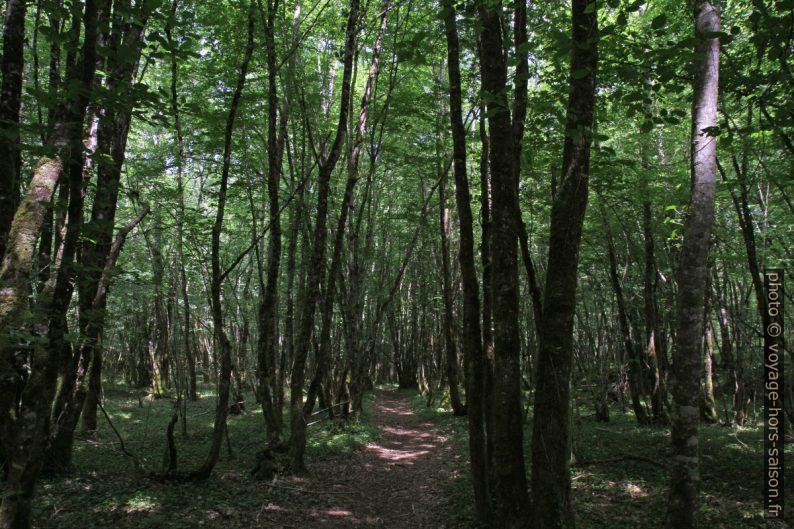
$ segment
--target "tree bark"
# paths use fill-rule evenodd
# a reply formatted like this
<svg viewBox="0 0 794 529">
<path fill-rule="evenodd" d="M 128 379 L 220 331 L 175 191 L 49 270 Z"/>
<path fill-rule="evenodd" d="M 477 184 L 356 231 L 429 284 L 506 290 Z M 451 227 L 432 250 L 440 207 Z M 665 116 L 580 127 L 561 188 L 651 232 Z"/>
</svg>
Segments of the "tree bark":
<svg viewBox="0 0 794 529">
<path fill-rule="evenodd" d="M 4 380 L 1 387 L 3 450 L 9 468 L 4 496 L 0 505 L 0 527 L 5 529 L 30 527 L 31 502 L 37 479 L 42 467 L 58 365 L 56 352 L 63 348 L 66 321 L 65 314 L 71 294 L 70 270 L 79 232 L 82 211 L 83 123 L 90 97 L 96 62 L 96 48 L 98 4 L 92 0 L 86 0 L 82 18 L 85 29 L 80 64 L 71 61 L 67 76 L 78 89 L 71 99 L 60 103 L 62 115 L 47 143 L 58 148 L 59 154 L 53 158 L 43 157 L 37 165 L 27 195 L 15 213 L 9 236 L 9 248 L 15 248 L 5 256 L 0 276 L 0 355 L 4 376 L 13 373 L 16 349 L 10 341 L 10 334 L 23 329 L 26 324 L 27 297 L 35 242 L 43 224 L 46 205 L 62 172 L 67 171 L 70 194 L 70 227 L 67 231 L 57 277 L 52 277 L 37 299 L 31 321 L 34 338 L 30 361 L 30 374 L 22 389 L 18 409 L 16 397 L 6 400 L 8 388 L 14 393 L 20 389 L 18 380 Z M 80 32 L 80 17 L 75 14 L 71 37 L 76 51 Z"/>
<path fill-rule="evenodd" d="M 492 190 L 492 219 L 491 250 L 492 266 L 500 272 L 493 277 L 494 362 L 493 369 L 494 390 L 492 407 L 493 427 L 490 433 L 493 441 L 491 494 L 494 502 L 494 520 L 499 527 L 510 528 L 526 527 L 528 523 L 529 505 L 523 449 L 523 434 L 520 377 L 520 354 L 517 247 L 518 219 L 516 214 L 517 186 L 513 169 L 514 141 L 510 112 L 507 100 L 507 67 L 504 53 L 501 18 L 502 2 L 496 2 L 491 5 L 481 4 L 479 8 L 481 52 L 482 88 L 486 97 L 490 138 L 489 149 L 489 162 Z"/>
<path fill-rule="evenodd" d="M 305 471 L 304 455 L 306 442 L 303 396 L 305 369 L 310 343 L 316 308 L 321 292 L 325 266 L 327 227 L 328 198 L 331 175 L 341 154 L 342 144 L 346 134 L 347 118 L 349 112 L 353 59 L 358 31 L 359 0 L 351 0 L 346 27 L 346 41 L 344 51 L 344 64 L 339 117 L 335 137 L 328 154 L 319 164 L 316 217 L 308 273 L 306 294 L 303 303 L 290 384 L 290 420 L 291 426 L 290 455 L 293 471 L 300 473 Z"/>
<path fill-rule="evenodd" d="M 537 368 L 532 441 L 532 480 L 534 524 L 537 529 L 574 527 L 574 516 L 570 493 L 571 482 L 569 469 L 571 445 L 570 387 L 573 357 L 573 322 L 576 304 L 577 268 L 583 221 L 588 197 L 589 167 L 595 104 L 598 29 L 596 4 L 587 0 L 572 0 L 572 42 L 570 86 L 563 153 L 562 171 L 552 206 L 549 242 L 549 250 L 539 354 Z"/>
<path fill-rule="evenodd" d="M 219 458 L 228 415 L 232 362 L 232 346 L 225 331 L 221 296 L 222 284 L 222 273 L 220 259 L 220 237 L 222 229 L 227 195 L 229 173 L 231 164 L 231 156 L 234 125 L 243 91 L 250 62 L 254 47 L 254 0 L 251 0 L 248 10 L 247 35 L 247 42 L 236 85 L 230 105 L 225 130 L 223 160 L 217 210 L 212 232 L 211 255 L 211 306 L 215 344 L 219 349 L 220 366 L 218 384 L 218 392 L 211 446 L 206 459 L 202 466 L 189 474 L 189 479 L 200 480 L 208 478 Z"/>
<path fill-rule="evenodd" d="M 671 529 L 697 528 L 699 483 L 698 406 L 702 360 L 703 312 L 706 287 L 707 261 L 711 231 L 713 225 L 716 178 L 716 138 L 712 128 L 717 126 L 717 112 L 719 67 L 719 39 L 708 35 L 720 31 L 720 9 L 718 3 L 696 0 L 693 5 L 695 35 L 698 40 L 694 68 L 691 143 L 691 162 L 692 194 L 683 233 L 683 245 L 678 266 L 678 293 L 672 369 L 673 381 L 672 429 L 673 463 L 666 526 Z"/>
<path fill-rule="evenodd" d="M 24 45 L 26 0 L 9 0 L 6 7 L 5 20 L 3 31 L 3 48 L 1 69 L 2 73 L 2 86 L 0 90 L 0 167 L 4 168 L 0 174 L 0 261 L 5 253 L 7 239 L 16 208 L 19 202 L 20 175 L 21 161 L 19 129 L 22 87 L 22 77 L 24 62 Z"/>
<path fill-rule="evenodd" d="M 261 401 L 267 432 L 268 442 L 272 445 L 279 444 L 281 437 L 281 422 L 275 408 L 278 404 L 276 384 L 276 363 L 278 336 L 278 283 L 281 254 L 281 228 L 279 204 L 279 189 L 281 179 L 284 143 L 279 141 L 278 104 L 275 37 L 275 19 L 278 7 L 278 0 L 267 0 L 267 14 L 265 32 L 268 79 L 268 133 L 267 137 L 268 157 L 268 178 L 267 183 L 269 207 L 269 237 L 267 281 L 259 308 L 257 354 L 258 395 Z M 282 128 L 286 126 L 287 113 L 285 92 L 285 108 L 281 111 Z"/>
<path fill-rule="evenodd" d="M 460 47 L 456 22 L 455 4 L 453 0 L 444 0 L 442 8 L 447 47 L 447 61 L 449 82 L 450 114 L 453 148 L 453 158 L 452 169 L 455 182 L 455 194 L 459 223 L 460 247 L 458 257 L 461 269 L 463 297 L 462 350 L 468 364 L 467 383 L 467 408 L 469 439 L 469 449 L 475 498 L 475 507 L 478 520 L 485 523 L 489 520 L 491 510 L 488 488 L 485 429 L 485 403 L 484 386 L 486 365 L 481 334 L 479 289 L 474 257 L 473 219 L 469 184 L 466 166 L 466 135 L 462 114 L 462 92 L 460 66 Z M 487 190 L 482 198 L 488 211 Z M 483 244 L 486 238 L 485 226 L 482 234 Z M 487 154 L 485 154 L 486 165 L 485 170 L 487 176 Z M 483 223 L 487 219 L 483 213 Z M 482 146 L 487 147 L 487 140 Z M 483 256 L 489 253 L 485 250 Z"/>
</svg>

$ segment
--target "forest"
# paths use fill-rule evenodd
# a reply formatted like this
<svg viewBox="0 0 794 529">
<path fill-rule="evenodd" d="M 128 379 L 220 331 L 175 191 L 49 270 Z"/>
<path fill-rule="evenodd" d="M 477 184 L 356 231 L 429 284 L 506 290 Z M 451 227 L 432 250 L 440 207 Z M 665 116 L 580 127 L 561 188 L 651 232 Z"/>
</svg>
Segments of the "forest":
<svg viewBox="0 0 794 529">
<path fill-rule="evenodd" d="M 784 464 L 794 453 L 794 362 L 794 300 L 785 287 L 794 261 L 794 84 L 789 59 L 794 51 L 793 0 L 85 0 L 6 0 L 3 5 L 0 107 L 0 529 L 330 527 L 550 529 L 597 528 L 778 528 L 794 510 L 794 477 Z"/>
</svg>

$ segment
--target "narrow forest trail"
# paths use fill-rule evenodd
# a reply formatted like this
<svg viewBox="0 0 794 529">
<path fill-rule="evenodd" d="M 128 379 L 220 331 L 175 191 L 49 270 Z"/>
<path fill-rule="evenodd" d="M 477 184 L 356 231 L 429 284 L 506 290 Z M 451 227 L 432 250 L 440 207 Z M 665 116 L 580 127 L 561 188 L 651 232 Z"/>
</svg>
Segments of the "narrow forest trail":
<svg viewBox="0 0 794 529">
<path fill-rule="evenodd" d="M 413 413 L 410 394 L 392 390 L 377 391 L 370 419 L 380 432 L 379 438 L 362 449 L 351 454 L 322 460 L 310 461 L 311 475 L 305 478 L 294 477 L 279 481 L 276 485 L 295 488 L 285 490 L 292 500 L 281 505 L 269 504 L 260 509 L 254 526 L 314 528 L 373 527 L 398 528 L 448 528 L 446 506 L 449 483 L 465 470 L 462 456 L 450 441 L 448 432 Z"/>
</svg>

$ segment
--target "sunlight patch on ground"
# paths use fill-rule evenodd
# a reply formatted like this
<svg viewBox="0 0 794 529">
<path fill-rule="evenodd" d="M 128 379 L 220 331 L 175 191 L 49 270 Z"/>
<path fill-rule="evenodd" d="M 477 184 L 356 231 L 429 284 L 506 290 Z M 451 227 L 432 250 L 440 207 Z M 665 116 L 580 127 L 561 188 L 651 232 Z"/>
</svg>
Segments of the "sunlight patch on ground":
<svg viewBox="0 0 794 529">
<path fill-rule="evenodd" d="M 151 496 L 144 494 L 140 492 L 136 492 L 133 496 L 129 498 L 123 508 L 124 512 L 128 514 L 147 512 L 157 509 L 157 504 Z"/>
<path fill-rule="evenodd" d="M 391 449 L 376 445 L 371 444 L 367 446 L 368 451 L 375 453 L 380 458 L 385 460 L 394 462 L 399 461 L 413 461 L 431 453 L 429 450 L 405 450 Z"/>
<path fill-rule="evenodd" d="M 629 494 L 633 498 L 645 497 L 649 495 L 648 494 L 647 490 L 640 486 L 630 482 L 624 483 L 624 491 Z"/>
<path fill-rule="evenodd" d="M 326 514 L 330 516 L 337 517 L 348 517 L 353 516 L 353 513 L 347 510 L 339 509 L 333 509 L 326 511 Z"/>
</svg>

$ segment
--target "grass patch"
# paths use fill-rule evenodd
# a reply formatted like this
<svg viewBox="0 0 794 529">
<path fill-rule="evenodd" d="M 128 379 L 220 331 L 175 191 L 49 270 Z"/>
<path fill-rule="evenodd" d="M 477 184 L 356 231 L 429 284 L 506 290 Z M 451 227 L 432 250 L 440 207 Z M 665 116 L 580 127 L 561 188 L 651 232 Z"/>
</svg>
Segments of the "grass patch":
<svg viewBox="0 0 794 529">
<path fill-rule="evenodd" d="M 268 505 L 286 505 L 289 494 L 278 489 L 260 486 L 248 475 L 255 462 L 255 454 L 265 446 L 265 427 L 260 407 L 249 393 L 246 397 L 247 411 L 240 415 L 229 415 L 228 426 L 231 453 L 224 442 L 220 458 L 210 479 L 193 483 L 158 483 L 138 474 L 129 460 L 119 451 L 116 437 L 101 414 L 96 435 L 89 438 L 78 433 L 74 447 L 73 470 L 66 474 L 40 480 L 34 504 L 33 524 L 40 529 L 94 528 L 135 529 L 145 528 L 192 529 L 197 527 L 250 528 L 259 511 Z M 166 448 L 166 426 L 172 414 L 174 401 L 170 399 L 145 400 L 145 391 L 109 385 L 106 389 L 104 406 L 123 438 L 127 449 L 141 458 L 147 471 L 159 471 Z M 325 420 L 307 428 L 307 466 L 311 472 L 313 461 L 356 450 L 374 438 L 376 431 L 367 422 L 374 396 L 367 395 L 364 416 L 348 424 Z M 187 436 L 182 436 L 179 422 L 175 431 L 179 469 L 185 471 L 197 468 L 207 456 L 213 426 L 215 403 L 212 385 L 200 386 L 200 399 L 187 405 Z"/>
</svg>

